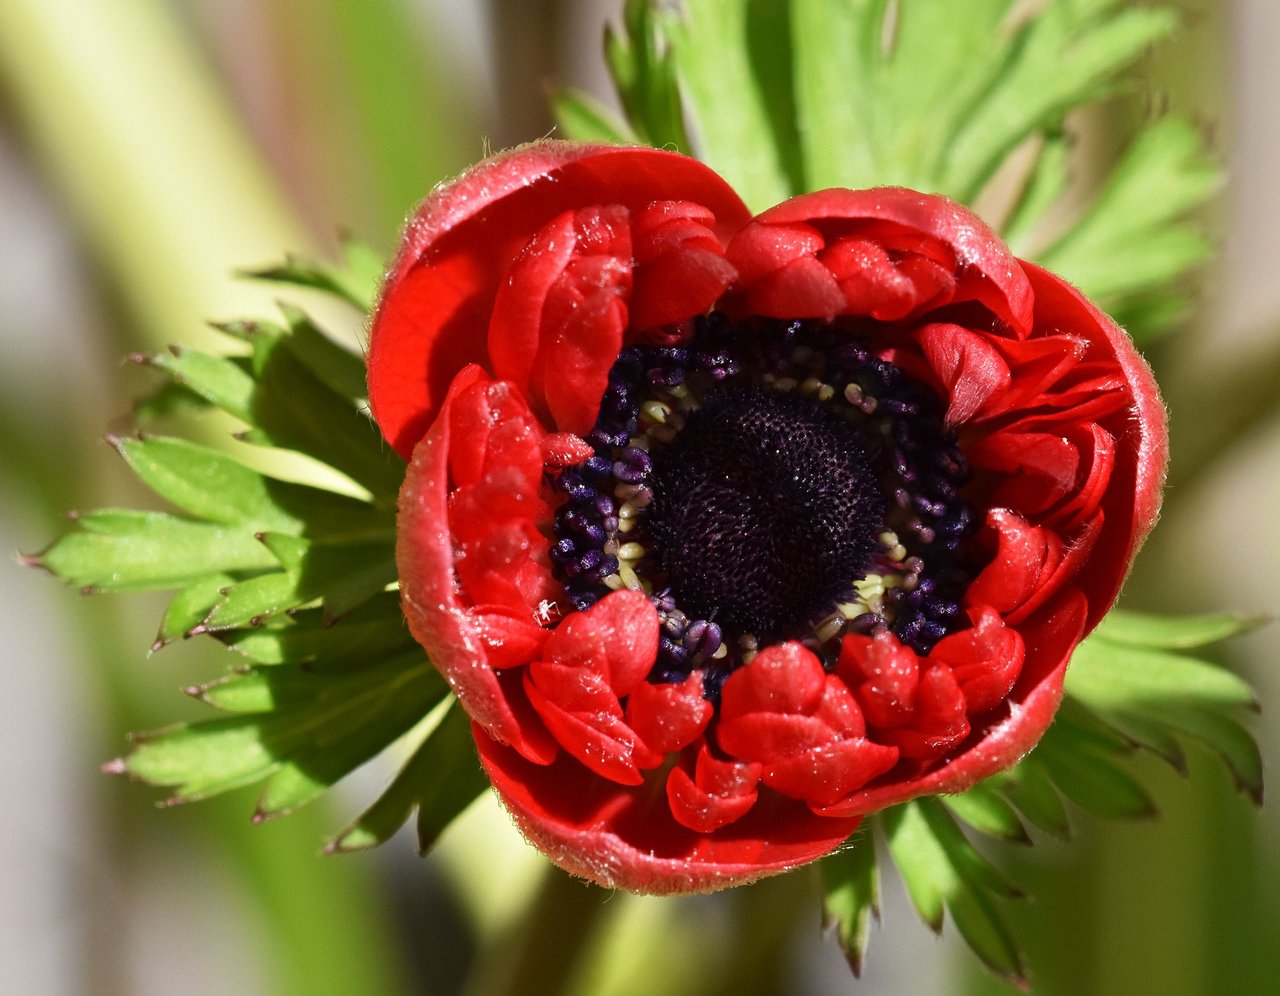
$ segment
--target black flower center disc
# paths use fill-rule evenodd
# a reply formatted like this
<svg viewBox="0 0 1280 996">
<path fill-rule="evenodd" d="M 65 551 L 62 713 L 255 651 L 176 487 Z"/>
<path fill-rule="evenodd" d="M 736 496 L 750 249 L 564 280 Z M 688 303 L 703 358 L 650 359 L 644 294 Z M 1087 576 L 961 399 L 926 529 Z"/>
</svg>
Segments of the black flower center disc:
<svg viewBox="0 0 1280 996">
<path fill-rule="evenodd" d="M 852 582 L 865 574 L 877 546 L 886 511 L 875 454 L 862 432 L 841 415 L 812 400 L 752 387 L 735 387 L 710 395 L 671 442 L 653 452 L 652 499 L 648 529 L 673 594 L 687 613 L 766 638 L 800 624 L 848 593 Z"/>
</svg>

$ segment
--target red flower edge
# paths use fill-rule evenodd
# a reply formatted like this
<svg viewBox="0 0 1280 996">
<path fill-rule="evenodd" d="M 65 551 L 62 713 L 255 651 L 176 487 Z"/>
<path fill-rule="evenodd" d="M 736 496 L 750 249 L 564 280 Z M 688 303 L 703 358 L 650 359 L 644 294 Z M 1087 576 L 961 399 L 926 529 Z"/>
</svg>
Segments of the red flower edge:
<svg viewBox="0 0 1280 996">
<path fill-rule="evenodd" d="M 492 158 L 430 195 L 411 223 L 373 319 L 369 359 L 371 404 L 387 440 L 411 460 L 401 496 L 398 554 L 405 618 L 473 719 L 479 756 L 500 797 L 530 841 L 567 869 L 602 884 L 652 892 L 708 890 L 781 871 L 828 853 L 850 835 L 862 815 L 919 795 L 960 791 L 1019 760 L 1052 722 L 1071 650 L 1109 609 L 1159 506 L 1166 454 L 1164 412 L 1150 372 L 1122 332 L 1067 283 L 1011 254 L 971 212 L 942 198 L 899 189 L 825 191 L 797 197 L 754 218 L 718 176 L 697 161 L 658 150 L 543 142 Z M 826 676 L 799 644 L 779 644 L 731 675 L 714 718 L 693 675 L 684 686 L 646 683 L 657 639 L 657 617 L 642 596 L 620 591 L 553 626 L 564 599 L 545 557 L 551 502 L 542 481 L 592 452 L 581 436 L 592 426 L 610 366 L 624 343 L 681 334 L 682 321 L 714 308 L 739 316 L 876 321 L 881 353 L 937 391 L 984 482 L 989 562 L 970 587 L 965 606 L 972 623 L 921 657 L 889 636 L 846 637 L 837 670 Z"/>
</svg>

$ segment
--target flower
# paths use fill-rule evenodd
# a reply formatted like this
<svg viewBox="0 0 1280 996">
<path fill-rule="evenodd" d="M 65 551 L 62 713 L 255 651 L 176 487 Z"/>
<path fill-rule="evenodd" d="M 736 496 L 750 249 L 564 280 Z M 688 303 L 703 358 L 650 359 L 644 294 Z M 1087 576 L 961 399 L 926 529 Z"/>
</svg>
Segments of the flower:
<svg viewBox="0 0 1280 996">
<path fill-rule="evenodd" d="M 391 446 L 411 460 L 400 499 L 398 561 L 405 618 L 470 715 L 481 764 L 525 836 L 564 868 L 607 886 L 654 892 L 710 890 L 794 867 L 836 849 L 866 813 L 924 794 L 956 792 L 1017 762 L 1051 723 L 1072 649 L 1108 610 L 1158 509 L 1166 456 L 1164 413 L 1150 372 L 1116 325 L 1061 279 L 1016 258 L 970 211 L 941 197 L 895 188 L 803 194 L 753 217 L 726 183 L 702 163 L 667 151 L 544 141 L 490 158 L 431 194 L 410 223 L 373 318 L 368 362 L 372 412 Z"/>
</svg>

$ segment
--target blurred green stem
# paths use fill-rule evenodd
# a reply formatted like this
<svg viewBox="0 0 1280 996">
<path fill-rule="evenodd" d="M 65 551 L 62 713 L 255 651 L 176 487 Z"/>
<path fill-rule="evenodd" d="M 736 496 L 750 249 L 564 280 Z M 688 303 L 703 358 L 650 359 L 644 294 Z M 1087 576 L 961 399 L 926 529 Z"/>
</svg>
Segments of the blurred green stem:
<svg viewBox="0 0 1280 996">
<path fill-rule="evenodd" d="M 179 29 L 167 4 L 156 0 L 113 0 L 109 3 L 85 3 L 80 0 L 5 0 L 0 7 L 0 84 L 43 163 L 123 297 L 140 338 L 159 345 L 179 335 L 192 346 L 215 341 L 197 325 L 204 317 L 244 312 L 271 300 L 269 291 L 225 279 L 236 266 L 277 257 L 283 247 L 305 249 L 308 240 L 239 127 L 195 47 Z"/>
<path fill-rule="evenodd" d="M 189 39 L 181 33 L 167 4 L 154 0 L 84 3 L 79 0 L 3 0 L 0 14 L 0 86 L 41 161 L 119 293 L 131 322 L 129 342 L 112 348 L 155 348 L 177 337 L 194 344 L 214 336 L 199 324 L 204 315 L 252 310 L 271 300 L 272 290 L 230 283 L 225 276 L 236 264 L 277 257 L 283 247 L 306 248 L 303 232 L 242 133 Z M 232 824 L 226 807 L 207 806 L 187 824 L 192 855 L 239 872 L 242 894 L 257 904 L 276 992 L 327 993 L 395 991 L 400 962 L 384 912 L 365 875 L 355 865 L 323 862 L 315 855 L 322 810 L 256 832 L 248 826 L 249 804 L 234 799 L 241 821 Z M 103 604 L 78 614 L 87 653 L 80 662 L 98 679 L 107 723 L 118 730 L 155 721 L 128 672 L 118 664 L 132 655 L 118 608 Z M 66 440 L 79 432 L 28 411 L 0 413 L 8 433 L 30 438 L 35 426 L 62 430 L 26 452 L 31 479 L 84 487 L 86 461 L 71 461 L 78 478 L 69 482 Z M 143 839 L 124 828 L 117 845 L 135 854 Z M 50 399 L 71 397 L 69 383 L 52 385 Z"/>
</svg>

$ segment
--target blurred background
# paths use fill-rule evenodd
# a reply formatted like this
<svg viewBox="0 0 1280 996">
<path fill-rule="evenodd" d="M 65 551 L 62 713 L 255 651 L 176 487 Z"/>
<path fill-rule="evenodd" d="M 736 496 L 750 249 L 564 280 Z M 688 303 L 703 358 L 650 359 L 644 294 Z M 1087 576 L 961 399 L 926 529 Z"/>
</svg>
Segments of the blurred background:
<svg viewBox="0 0 1280 996">
<path fill-rule="evenodd" d="M 616 0 L 0 0 L 0 549 L 34 551 L 49 542 L 68 508 L 147 502 L 101 435 L 124 420 L 144 379 L 121 358 L 174 343 L 212 343 L 205 320 L 270 313 L 274 290 L 231 278 L 234 268 L 277 261 L 285 250 L 331 255 L 345 230 L 390 253 L 402 218 L 433 184 L 493 150 L 549 133 L 544 84 L 568 82 L 607 97 L 599 40 Z M 162 603 L 145 598 L 86 599 L 12 563 L 0 565 L 0 812 L 0 978 L 7 993 L 297 993 L 980 993 L 1004 991 L 961 946 L 920 926 L 892 881 L 863 979 L 854 984 L 834 943 L 819 936 L 816 885 L 803 873 L 720 896 L 666 900 L 604 895 L 551 873 L 487 800 L 472 809 L 425 862 L 404 835 L 375 853 L 322 859 L 318 849 L 388 777 L 378 768 L 292 818 L 252 827 L 253 790 L 183 809 L 155 810 L 156 792 L 102 777 L 97 766 L 124 750 L 124 733 L 203 714 L 180 690 L 226 666 L 214 645 L 195 640 L 146 657 Z M 1274 515 L 1280 471 L 1280 209 L 1277 45 L 1280 8 L 1273 0 L 1185 0 L 1186 30 L 1145 62 L 1146 89 L 1080 121 L 1081 129 L 1122 129 L 1152 108 L 1174 106 L 1196 119 L 1228 166 L 1229 184 L 1203 223 L 1222 244 L 1192 319 L 1151 351 L 1173 413 L 1175 470 L 1164 516 L 1125 595 L 1130 606 L 1167 611 L 1272 610 L 1280 601 L 1280 522 Z M 1114 825 L 1079 816 L 1077 840 L 1013 855 L 1035 901 L 1007 908 L 1029 949 L 1037 993 L 1275 993 L 1280 975 L 1280 816 L 1250 808 L 1214 761 L 1195 754 L 1189 782 L 1153 764 L 1150 779 L 1164 816 L 1156 823 Z M 1280 676 L 1270 628 L 1226 648 L 1270 706 L 1259 726 L 1272 772 L 1280 755 Z M 337 314 L 335 328 L 359 342 L 359 318 Z"/>
</svg>

